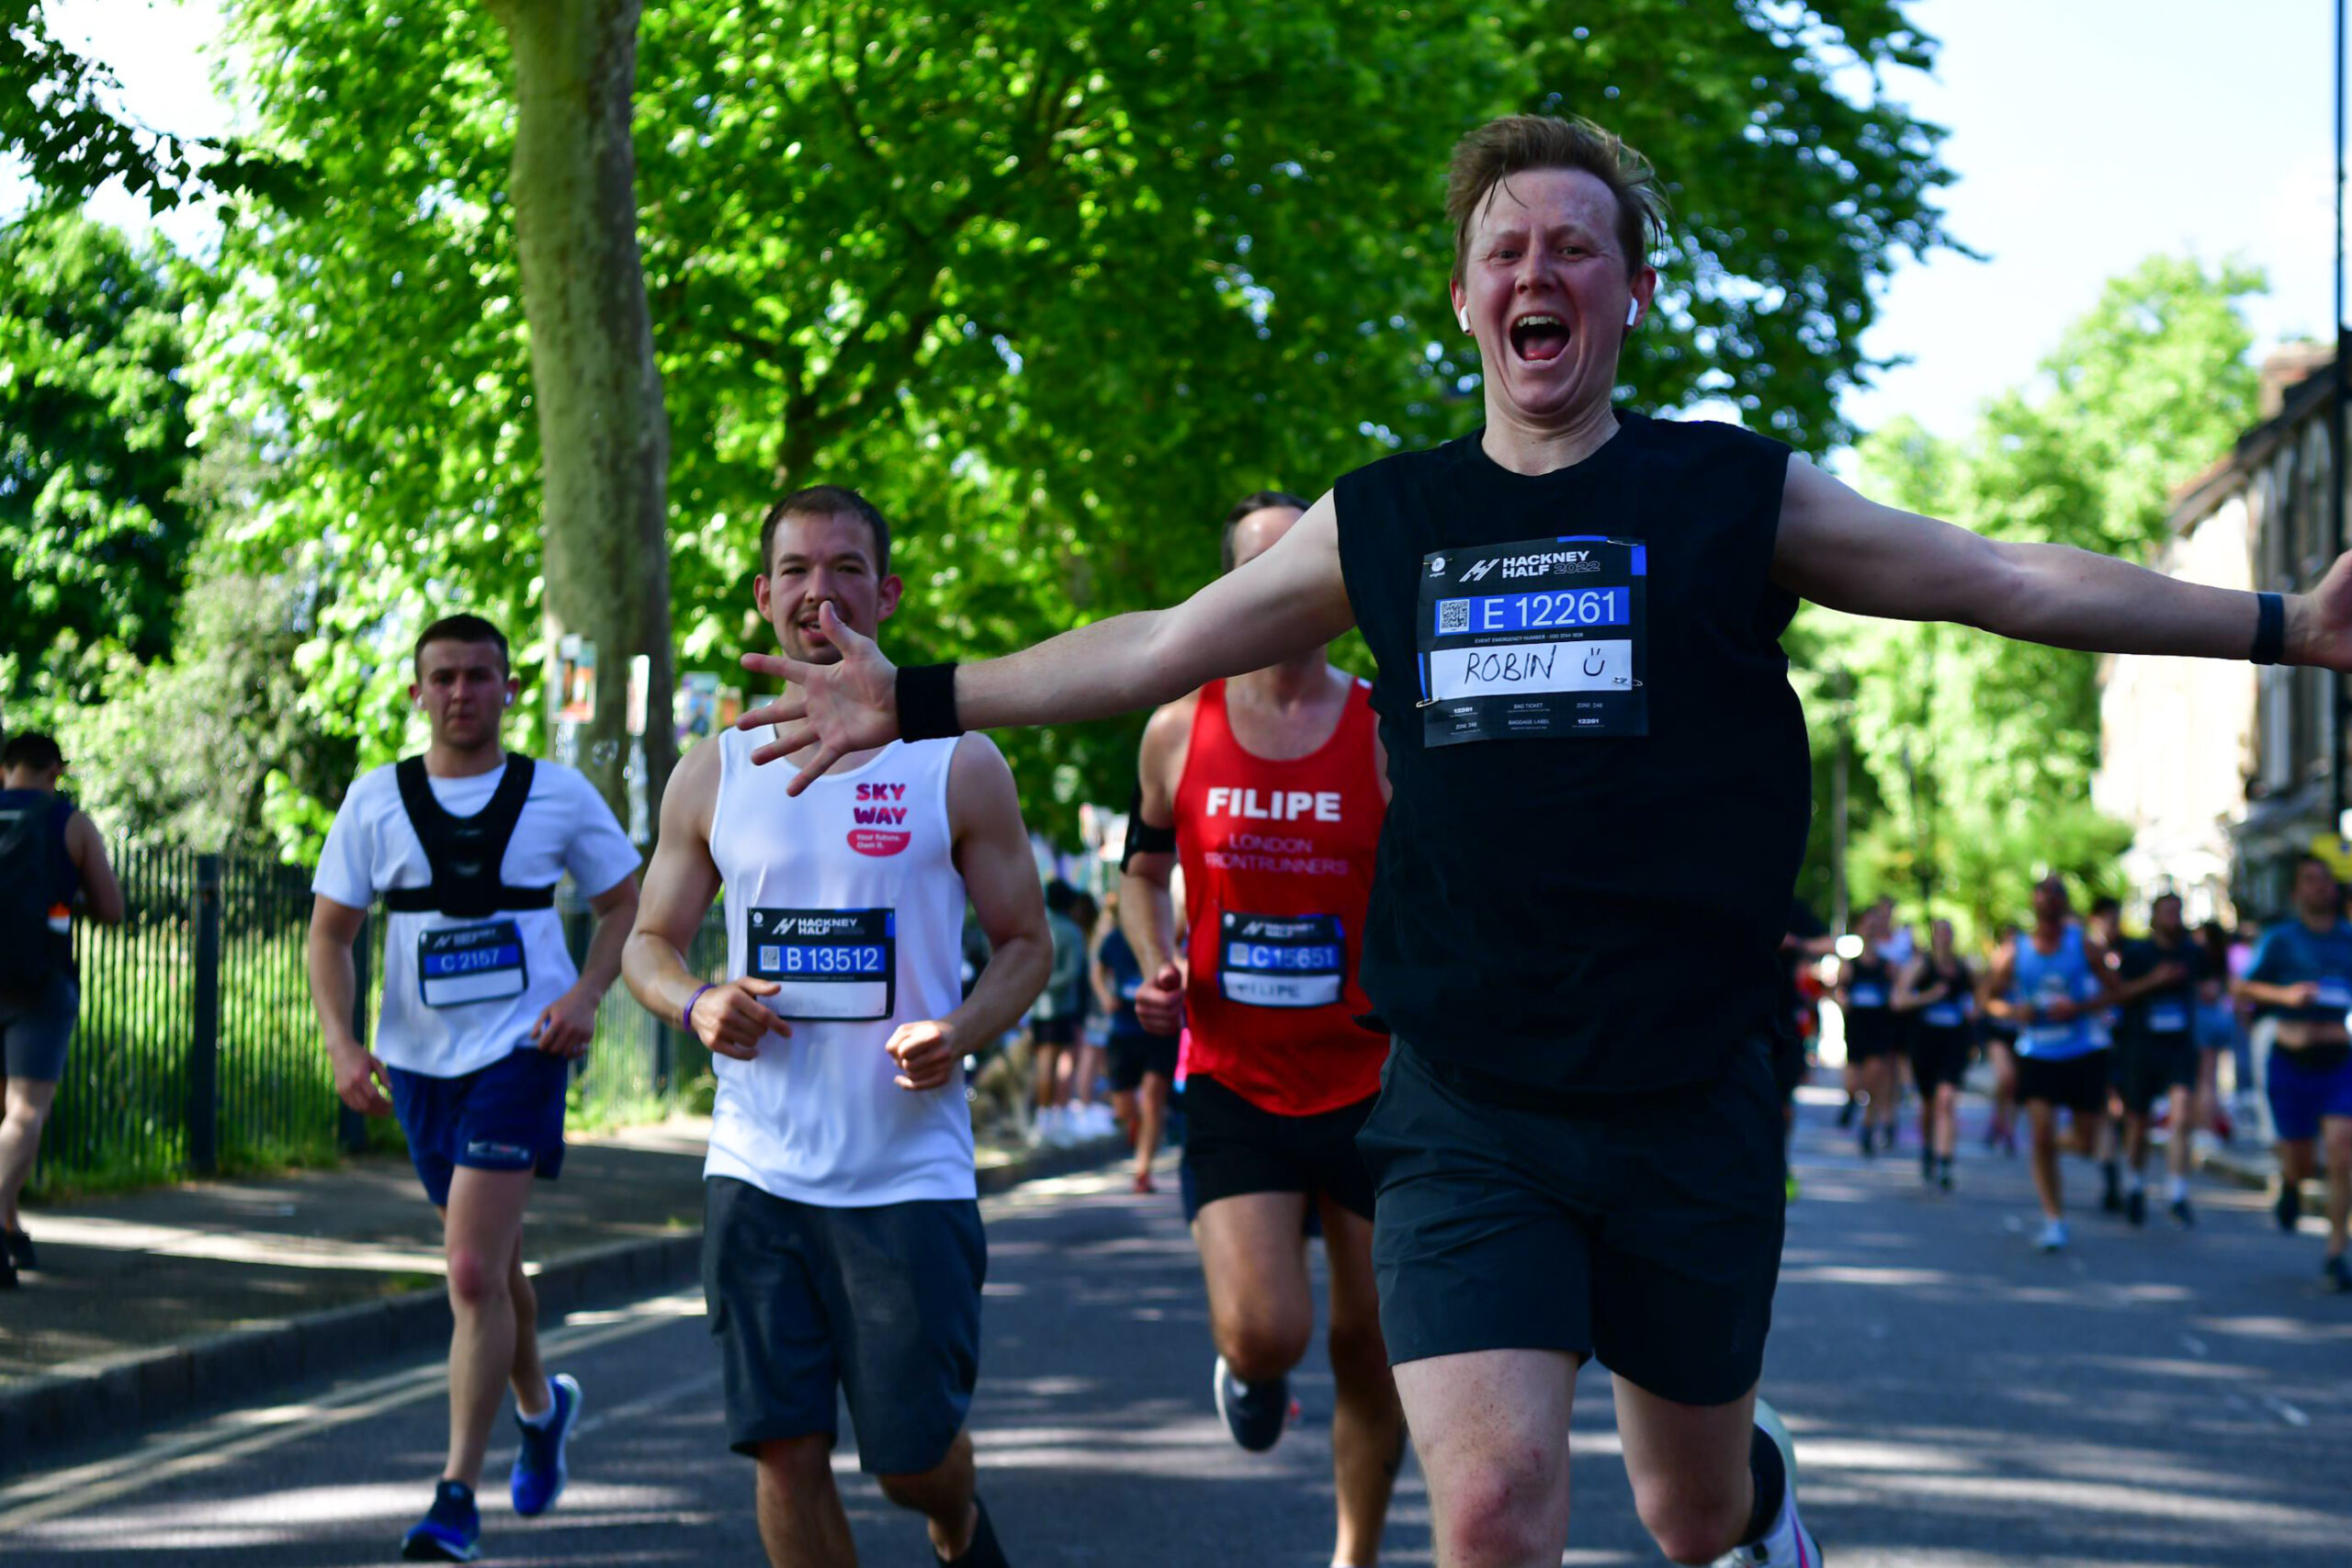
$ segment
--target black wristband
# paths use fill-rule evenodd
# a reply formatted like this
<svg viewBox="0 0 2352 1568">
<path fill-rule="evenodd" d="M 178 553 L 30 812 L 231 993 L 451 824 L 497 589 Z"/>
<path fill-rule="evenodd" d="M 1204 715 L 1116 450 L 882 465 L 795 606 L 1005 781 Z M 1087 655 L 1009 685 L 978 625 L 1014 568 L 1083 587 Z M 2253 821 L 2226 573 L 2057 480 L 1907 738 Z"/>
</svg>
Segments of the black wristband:
<svg viewBox="0 0 2352 1568">
<path fill-rule="evenodd" d="M 1121 864 L 1123 874 L 1136 855 L 1144 853 L 1173 853 L 1178 848 L 1174 827 L 1162 827 L 1145 822 L 1142 814 L 1142 790 L 1138 783 L 1127 817 L 1127 824 Z"/>
<path fill-rule="evenodd" d="M 2253 662 L 2265 665 L 2274 665 L 2279 663 L 2284 650 L 2284 612 L 2282 596 L 2276 592 L 2257 592 L 2257 624 L 2250 658 Z"/>
<path fill-rule="evenodd" d="M 900 738 L 908 741 L 956 738 L 964 732 L 957 715 L 955 690 L 956 663 L 900 667 L 896 672 L 895 687 Z"/>
</svg>

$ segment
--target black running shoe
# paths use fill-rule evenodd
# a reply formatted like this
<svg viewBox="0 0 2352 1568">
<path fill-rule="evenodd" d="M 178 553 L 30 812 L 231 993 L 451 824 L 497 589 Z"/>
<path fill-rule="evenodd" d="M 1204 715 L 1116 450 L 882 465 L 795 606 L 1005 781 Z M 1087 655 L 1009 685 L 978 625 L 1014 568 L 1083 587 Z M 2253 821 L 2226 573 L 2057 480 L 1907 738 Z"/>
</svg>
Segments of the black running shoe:
<svg viewBox="0 0 2352 1568">
<path fill-rule="evenodd" d="M 2127 1194 L 2125 1203 L 2125 1216 L 2129 1224 L 2134 1227 L 2144 1226 L 2147 1217 L 2147 1201 L 2144 1188 L 2134 1188 Z"/>
<path fill-rule="evenodd" d="M 0 1233 L 0 1239 L 4 1239 L 7 1259 L 16 1269 L 29 1271 L 37 1271 L 40 1268 L 33 1241 L 28 1234 L 20 1229 Z"/>
<path fill-rule="evenodd" d="M 1858 1102 L 1853 1097 L 1849 1096 L 1839 1112 L 1837 1119 L 1837 1125 L 1841 1131 L 1849 1128 L 1852 1124 L 1858 1111 Z"/>
<path fill-rule="evenodd" d="M 1920 1156 L 1920 1175 L 1923 1182 L 1931 1184 L 1935 1181 L 1937 1173 L 1937 1161 L 1931 1146 L 1923 1146 Z"/>
<path fill-rule="evenodd" d="M 1859 1150 L 1862 1157 L 1874 1159 L 1878 1151 L 1874 1129 L 1866 1122 L 1860 1126 L 1857 1134 Z"/>
<path fill-rule="evenodd" d="M 2283 1232 L 2291 1233 L 2298 1227 L 2301 1213 L 2299 1186 L 2292 1183 L 2282 1183 L 2280 1193 L 2274 1204 L 2274 1213 L 2278 1226 Z"/>
<path fill-rule="evenodd" d="M 2323 1288 L 2335 1293 L 2352 1293 L 2352 1263 L 2342 1253 L 2324 1259 L 2322 1273 Z"/>
<path fill-rule="evenodd" d="M 2123 1210 L 2123 1198 L 2119 1167 L 2112 1162 L 2102 1162 L 2103 1189 L 2100 1207 L 2103 1213 L 2118 1213 Z"/>
<path fill-rule="evenodd" d="M 1247 1383 L 1232 1375 L 1223 1356 L 1217 1358 L 1214 1371 L 1215 1404 L 1237 1444 L 1247 1451 L 1262 1452 L 1272 1449 L 1279 1440 L 1288 1422 L 1292 1407 L 1286 1378 L 1261 1383 Z"/>
<path fill-rule="evenodd" d="M 4 1252 L 0 1252 L 0 1291 L 14 1290 L 18 1288 L 20 1283 L 17 1269 L 6 1258 Z"/>
<path fill-rule="evenodd" d="M 994 1534 L 991 1522 L 984 1502 L 975 1495 L 974 1503 L 977 1517 L 973 1535 L 963 1552 L 952 1560 L 941 1560 L 934 1551 L 929 1556 L 933 1564 L 944 1564 L 944 1568 L 1009 1568 L 1009 1562 Z"/>
<path fill-rule="evenodd" d="M 2183 1197 L 2173 1200 L 2168 1206 L 2171 1217 L 2178 1227 L 2185 1230 L 2193 1228 L 2195 1224 L 2194 1211 L 2188 1199 Z"/>
<path fill-rule="evenodd" d="M 1948 1158 L 1940 1161 L 1938 1183 L 1942 1191 L 1949 1193 L 1954 1190 L 1954 1174 L 1952 1162 Z"/>
</svg>

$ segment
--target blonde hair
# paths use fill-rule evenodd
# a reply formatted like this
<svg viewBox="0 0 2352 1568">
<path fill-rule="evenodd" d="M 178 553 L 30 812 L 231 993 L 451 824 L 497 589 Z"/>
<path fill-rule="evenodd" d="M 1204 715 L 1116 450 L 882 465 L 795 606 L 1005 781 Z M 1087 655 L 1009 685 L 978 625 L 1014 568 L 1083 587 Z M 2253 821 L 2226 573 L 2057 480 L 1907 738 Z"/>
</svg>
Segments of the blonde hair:
<svg viewBox="0 0 2352 1568">
<path fill-rule="evenodd" d="M 1455 231 L 1454 277 L 1462 277 L 1472 223 L 1505 178 L 1528 170 L 1571 169 L 1590 173 L 1609 187 L 1618 207 L 1615 231 L 1630 276 L 1644 265 L 1652 245 L 1663 242 L 1667 206 L 1650 162 L 1611 132 L 1581 117 L 1570 119 L 1549 116 L 1518 115 L 1497 118 L 1464 136 L 1453 148 L 1449 165 L 1445 210 Z"/>
</svg>

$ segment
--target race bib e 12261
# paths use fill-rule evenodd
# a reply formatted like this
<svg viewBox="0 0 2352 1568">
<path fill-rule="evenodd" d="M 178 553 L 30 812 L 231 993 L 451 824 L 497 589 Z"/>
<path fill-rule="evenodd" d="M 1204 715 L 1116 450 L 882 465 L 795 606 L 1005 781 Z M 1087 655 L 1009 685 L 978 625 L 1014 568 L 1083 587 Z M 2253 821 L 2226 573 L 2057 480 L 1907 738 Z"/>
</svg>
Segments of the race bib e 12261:
<svg viewBox="0 0 2352 1568">
<path fill-rule="evenodd" d="M 1417 640 L 1422 691 L 1423 744 L 1434 747 L 1492 739 L 1646 736 L 1646 548 L 1642 543 L 1588 535 L 1433 552 L 1422 558 Z"/>
</svg>

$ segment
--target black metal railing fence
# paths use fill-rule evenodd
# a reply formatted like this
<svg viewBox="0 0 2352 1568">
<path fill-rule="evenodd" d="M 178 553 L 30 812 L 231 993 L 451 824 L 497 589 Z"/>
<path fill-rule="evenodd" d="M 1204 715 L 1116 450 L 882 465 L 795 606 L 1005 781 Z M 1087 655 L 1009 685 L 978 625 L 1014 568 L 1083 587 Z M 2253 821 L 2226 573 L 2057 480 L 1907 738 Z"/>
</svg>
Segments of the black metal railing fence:
<svg viewBox="0 0 2352 1568">
<path fill-rule="evenodd" d="M 134 1185 L 219 1171 L 321 1162 L 371 1143 L 399 1146 L 398 1128 L 342 1111 L 309 989 L 305 945 L 311 903 L 309 870 L 250 852 L 201 853 L 168 846 L 118 844 L 112 852 L 128 913 L 119 928 L 76 921 L 74 951 L 82 994 L 79 1026 L 45 1136 L 34 1188 Z M 666 1115 L 709 1066 L 701 1043 L 645 1010 L 616 983 L 601 1004 L 595 1041 L 573 1077 L 571 1112 L 578 1125 L 610 1125 Z M 360 939 L 358 1005 L 363 1038 L 371 1035 L 384 922 L 371 917 Z M 723 927 L 714 916 L 697 935 L 690 958 L 698 972 L 714 973 L 724 961 Z M 575 954 L 582 952 L 593 919 L 576 897 L 559 895 Z"/>
</svg>

